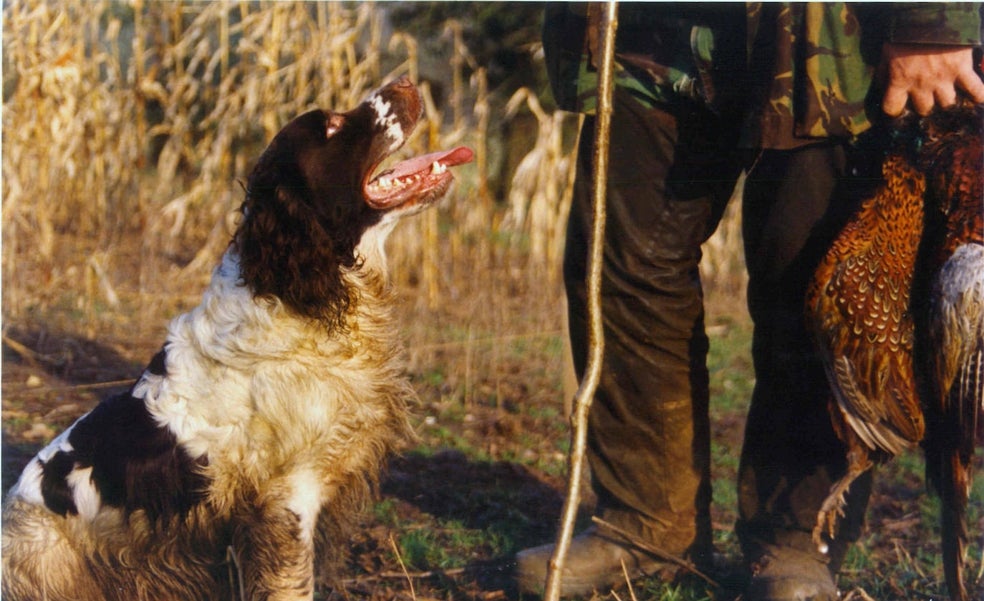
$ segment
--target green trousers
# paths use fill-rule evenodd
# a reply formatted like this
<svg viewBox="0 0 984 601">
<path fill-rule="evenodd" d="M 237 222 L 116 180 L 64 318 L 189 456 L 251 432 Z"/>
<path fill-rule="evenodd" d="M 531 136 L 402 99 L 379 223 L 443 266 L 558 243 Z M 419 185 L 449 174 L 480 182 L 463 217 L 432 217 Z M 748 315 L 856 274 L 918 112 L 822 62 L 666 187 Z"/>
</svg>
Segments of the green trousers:
<svg viewBox="0 0 984 601">
<path fill-rule="evenodd" d="M 739 120 L 721 117 L 691 104 L 664 110 L 645 108 L 617 89 L 612 123 L 602 293 L 605 345 L 603 372 L 589 420 L 589 461 L 600 517 L 674 552 L 698 559 L 711 550 L 710 427 L 703 296 L 699 275 L 700 246 L 716 228 L 749 154 L 735 150 Z M 827 388 L 801 323 L 808 265 L 817 261 L 800 253 L 814 225 L 825 213 L 840 168 L 833 164 L 837 147 L 812 147 L 806 150 L 759 157 L 748 178 L 744 210 L 750 287 L 749 304 L 755 327 L 753 350 L 757 379 L 741 463 L 738 532 L 748 556 L 760 553 L 769 544 L 790 544 L 806 548 L 816 512 L 834 478 L 845 470 L 844 452 L 826 416 Z M 587 354 L 585 278 L 591 219 L 591 193 L 594 119 L 589 116 L 582 130 L 574 198 L 568 228 L 564 272 L 568 297 L 571 338 L 577 372 L 582 374 Z M 796 166 L 809 155 L 809 166 Z M 864 502 L 851 503 L 862 513 Z M 813 172 L 813 161 L 824 165 Z"/>
</svg>

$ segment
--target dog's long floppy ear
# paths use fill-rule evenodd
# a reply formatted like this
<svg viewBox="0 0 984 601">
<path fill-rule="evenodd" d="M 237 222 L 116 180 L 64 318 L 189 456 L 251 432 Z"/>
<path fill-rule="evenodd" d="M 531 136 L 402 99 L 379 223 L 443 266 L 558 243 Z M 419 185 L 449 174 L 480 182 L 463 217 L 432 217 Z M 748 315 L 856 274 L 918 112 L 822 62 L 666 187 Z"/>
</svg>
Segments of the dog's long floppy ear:
<svg viewBox="0 0 984 601">
<path fill-rule="evenodd" d="M 356 262 L 353 253 L 347 252 L 324 226 L 310 200 L 302 196 L 307 192 L 302 177 L 288 164 L 267 164 L 262 160 L 251 176 L 243 208 L 243 219 L 233 240 L 240 257 L 240 278 L 256 297 L 275 297 L 300 316 L 320 321 L 330 328 L 343 327 L 345 314 L 353 301 L 353 293 L 342 278 L 342 269 L 354 266 Z"/>
</svg>

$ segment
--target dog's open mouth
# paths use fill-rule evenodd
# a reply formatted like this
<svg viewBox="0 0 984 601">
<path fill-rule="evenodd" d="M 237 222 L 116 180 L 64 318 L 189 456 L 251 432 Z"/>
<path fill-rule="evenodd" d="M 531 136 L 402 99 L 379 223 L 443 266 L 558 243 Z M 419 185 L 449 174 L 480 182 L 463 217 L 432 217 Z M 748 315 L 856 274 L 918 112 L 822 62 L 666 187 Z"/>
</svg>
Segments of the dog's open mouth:
<svg viewBox="0 0 984 601">
<path fill-rule="evenodd" d="M 470 162 L 473 158 L 473 151 L 466 147 L 459 147 L 452 150 L 435 152 L 404 160 L 386 169 L 370 180 L 364 186 L 364 194 L 367 204 L 377 210 L 387 210 L 409 204 L 419 204 L 431 202 L 443 196 L 454 178 L 448 168 Z"/>
</svg>

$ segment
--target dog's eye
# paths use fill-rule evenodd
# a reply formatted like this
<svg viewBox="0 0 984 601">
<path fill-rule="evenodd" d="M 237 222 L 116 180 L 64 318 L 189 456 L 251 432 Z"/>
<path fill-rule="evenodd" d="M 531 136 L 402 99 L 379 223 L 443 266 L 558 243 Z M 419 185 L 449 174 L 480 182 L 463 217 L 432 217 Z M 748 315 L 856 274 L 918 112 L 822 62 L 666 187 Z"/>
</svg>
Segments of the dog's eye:
<svg viewBox="0 0 984 601">
<path fill-rule="evenodd" d="M 343 116 L 338 114 L 333 114 L 329 116 L 326 125 L 326 138 L 330 138 L 342 129 L 345 120 Z"/>
</svg>

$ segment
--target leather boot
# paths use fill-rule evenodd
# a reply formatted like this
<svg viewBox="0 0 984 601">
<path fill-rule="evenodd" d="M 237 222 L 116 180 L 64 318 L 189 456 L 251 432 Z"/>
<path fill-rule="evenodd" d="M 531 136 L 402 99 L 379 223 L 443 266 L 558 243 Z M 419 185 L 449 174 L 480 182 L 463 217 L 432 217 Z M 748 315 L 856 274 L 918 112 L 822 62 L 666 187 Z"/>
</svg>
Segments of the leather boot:
<svg viewBox="0 0 984 601">
<path fill-rule="evenodd" d="M 771 547 L 755 562 L 751 565 L 751 578 L 746 594 L 742 597 L 746 601 L 837 601 L 840 596 L 827 560 L 816 552 L 805 552 L 789 547 Z"/>
<path fill-rule="evenodd" d="M 597 527 L 591 527 L 572 540 L 563 569 L 560 594 L 564 597 L 590 594 L 594 591 L 604 592 L 625 584 L 627 576 L 629 581 L 656 574 L 670 574 L 677 569 L 677 565 L 659 560 L 632 546 L 617 535 L 607 533 Z M 548 544 L 521 551 L 517 556 L 516 577 L 520 593 L 540 595 L 544 592 L 549 562 L 553 555 L 556 545 Z"/>
</svg>

